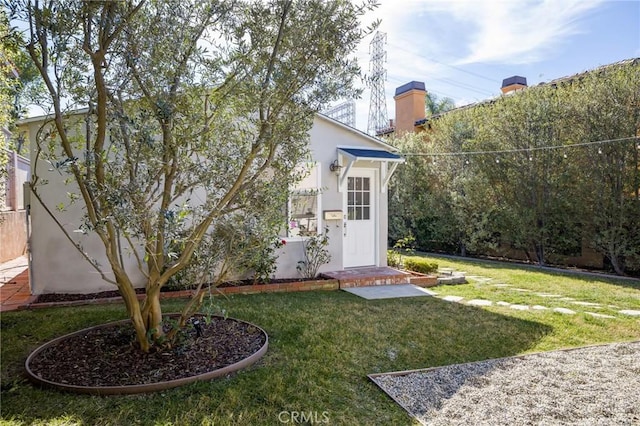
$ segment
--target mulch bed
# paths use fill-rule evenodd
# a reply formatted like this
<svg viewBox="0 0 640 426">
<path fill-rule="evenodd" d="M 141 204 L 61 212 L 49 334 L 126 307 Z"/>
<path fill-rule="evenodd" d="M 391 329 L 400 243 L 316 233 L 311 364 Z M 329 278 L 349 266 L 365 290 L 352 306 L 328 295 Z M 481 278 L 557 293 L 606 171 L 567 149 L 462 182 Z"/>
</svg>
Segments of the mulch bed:
<svg viewBox="0 0 640 426">
<path fill-rule="evenodd" d="M 264 333 L 258 328 L 250 324 L 220 317 L 211 317 L 209 324 L 199 317 L 202 332 L 200 337 L 191 322 L 180 332 L 176 344 L 170 348 L 155 347 L 148 353 L 144 353 L 136 347 L 134 328 L 129 324 L 115 324 L 105 327 L 92 329 L 80 335 L 72 336 L 46 348 L 31 360 L 29 367 L 34 374 L 46 380 L 67 385 L 88 386 L 120 386 L 156 383 L 195 376 L 228 366 L 244 359 L 259 351 L 265 342 Z"/>
<path fill-rule="evenodd" d="M 34 303 L 70 302 L 75 301 L 95 300 L 120 297 L 120 294 L 117 290 L 83 294 L 51 293 L 38 295 Z M 238 280 L 221 283 L 217 288 L 239 287 L 256 285 L 263 285 L 266 283 L 256 283 L 252 280 Z M 327 278 L 320 277 L 312 279 L 297 278 L 293 279 L 272 279 L 268 284 L 286 283 L 323 280 Z M 186 287 L 178 289 L 169 287 L 163 287 L 160 292 L 169 292 L 183 290 L 193 290 L 197 287 Z M 144 294 L 144 288 L 135 289 L 137 294 Z"/>
</svg>

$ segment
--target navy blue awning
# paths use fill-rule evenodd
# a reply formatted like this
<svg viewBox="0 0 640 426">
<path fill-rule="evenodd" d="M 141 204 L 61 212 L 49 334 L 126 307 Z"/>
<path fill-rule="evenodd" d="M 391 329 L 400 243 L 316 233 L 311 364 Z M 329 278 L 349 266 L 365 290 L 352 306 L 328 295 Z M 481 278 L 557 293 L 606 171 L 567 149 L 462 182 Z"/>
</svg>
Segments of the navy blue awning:
<svg viewBox="0 0 640 426">
<path fill-rule="evenodd" d="M 357 161 L 358 160 L 380 161 L 391 162 L 397 162 L 401 163 L 405 161 L 403 157 L 397 154 L 384 150 L 369 149 L 353 148 L 338 148 L 338 151 Z"/>
</svg>

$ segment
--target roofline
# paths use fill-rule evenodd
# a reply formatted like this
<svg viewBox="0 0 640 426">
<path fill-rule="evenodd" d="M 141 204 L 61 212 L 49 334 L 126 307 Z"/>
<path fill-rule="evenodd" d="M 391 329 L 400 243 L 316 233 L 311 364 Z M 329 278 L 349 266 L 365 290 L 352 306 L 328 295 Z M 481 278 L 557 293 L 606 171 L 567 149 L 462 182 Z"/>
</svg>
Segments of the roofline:
<svg viewBox="0 0 640 426">
<path fill-rule="evenodd" d="M 25 118 L 23 119 L 17 120 L 16 124 L 18 125 L 29 124 L 35 122 L 42 121 L 51 120 L 55 118 L 55 114 L 54 113 L 50 114 L 38 115 L 37 116 Z M 89 110 L 88 106 L 84 108 L 82 108 L 65 112 L 64 115 L 75 115 L 86 114 Z"/>
<path fill-rule="evenodd" d="M 338 126 L 344 129 L 360 136 L 364 137 L 370 141 L 383 147 L 387 150 L 398 152 L 400 150 L 393 146 L 386 143 L 381 140 L 370 135 L 360 130 L 348 125 L 338 121 L 319 112 L 315 114 L 319 118 L 321 118 L 330 123 Z"/>
<path fill-rule="evenodd" d="M 338 121 L 322 113 L 318 112 L 314 114 L 319 118 L 323 119 L 328 122 L 343 128 L 344 129 L 364 137 L 370 141 L 383 147 L 388 150 L 399 151 L 397 148 L 355 128 Z M 54 118 L 56 114 L 46 114 L 22 119 L 17 121 L 17 125 L 28 124 Z M 66 115 L 75 115 L 86 114 L 90 108 L 86 107 L 80 109 L 72 110 L 64 114 Z"/>
</svg>

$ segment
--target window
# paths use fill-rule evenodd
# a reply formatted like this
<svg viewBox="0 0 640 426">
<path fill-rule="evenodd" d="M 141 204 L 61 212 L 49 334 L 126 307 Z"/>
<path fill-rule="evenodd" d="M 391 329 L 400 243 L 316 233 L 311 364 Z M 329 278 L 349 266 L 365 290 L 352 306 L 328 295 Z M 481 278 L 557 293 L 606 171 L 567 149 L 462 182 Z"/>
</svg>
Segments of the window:
<svg viewBox="0 0 640 426">
<path fill-rule="evenodd" d="M 308 163 L 302 166 L 306 174 L 304 179 L 298 183 L 291 193 L 288 205 L 288 229 L 287 236 L 290 237 L 316 235 L 318 231 L 319 219 L 319 204 L 320 184 L 319 163 Z"/>
<path fill-rule="evenodd" d="M 348 177 L 347 188 L 347 214 L 348 220 L 370 220 L 371 211 L 370 198 L 370 178 L 366 177 Z"/>
</svg>

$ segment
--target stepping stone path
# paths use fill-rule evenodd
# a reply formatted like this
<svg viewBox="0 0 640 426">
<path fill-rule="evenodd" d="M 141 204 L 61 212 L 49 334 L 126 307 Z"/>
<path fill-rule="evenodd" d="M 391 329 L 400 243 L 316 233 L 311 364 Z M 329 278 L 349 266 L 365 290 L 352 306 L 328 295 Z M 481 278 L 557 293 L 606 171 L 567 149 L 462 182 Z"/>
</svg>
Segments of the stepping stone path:
<svg viewBox="0 0 640 426">
<path fill-rule="evenodd" d="M 485 283 L 493 280 L 494 279 L 480 276 L 467 276 L 467 278 L 480 283 Z"/>
<path fill-rule="evenodd" d="M 594 317 L 604 318 L 615 319 L 616 317 L 609 315 L 602 314 L 590 312 L 586 312 L 584 313 L 590 315 Z"/>
<path fill-rule="evenodd" d="M 575 301 L 571 303 L 584 306 L 596 307 L 600 307 L 601 305 L 597 303 L 587 302 Z"/>
<path fill-rule="evenodd" d="M 520 310 L 529 310 L 529 306 L 527 305 L 526 305 L 513 304 L 509 306 L 511 309 Z"/>
<path fill-rule="evenodd" d="M 576 312 L 572 310 L 565 308 L 554 308 L 553 311 L 556 312 L 564 314 L 568 314 L 571 315 L 576 314 Z"/>
<path fill-rule="evenodd" d="M 558 294 L 538 292 L 540 293 L 533 293 L 537 296 L 547 298 L 554 298 L 561 301 L 571 302 L 572 304 L 597 309 L 601 309 L 603 306 L 597 303 L 578 301 L 574 298 L 570 297 L 564 297 Z M 552 309 L 541 305 L 535 305 L 531 306 L 518 304 L 513 304 L 503 301 L 497 301 L 496 305 L 523 311 L 532 309 L 533 310 L 542 311 Z M 467 305 L 476 306 L 492 306 L 494 302 L 483 299 L 473 299 L 466 302 Z M 617 319 L 615 316 L 598 313 L 585 311 L 584 313 L 593 317 L 611 319 Z M 461 303 L 464 299 L 464 297 L 452 295 L 441 297 L 442 300 Z M 567 308 L 557 307 L 552 310 L 562 314 L 571 315 L 575 314 L 578 312 Z M 640 310 L 618 310 L 620 314 L 632 316 L 640 316 Z M 477 276 L 468 276 L 469 279 L 482 283 L 492 281 L 492 278 Z M 504 288 L 514 287 L 504 283 L 491 284 L 493 287 Z M 512 288 L 513 291 L 524 293 L 529 293 L 533 290 L 518 288 Z M 621 308 L 615 305 L 607 305 L 608 308 L 615 309 Z M 444 272 L 453 273 L 453 269 L 449 272 L 448 270 Z"/>
<path fill-rule="evenodd" d="M 490 306 L 494 303 L 492 301 L 480 299 L 474 299 L 467 302 L 468 305 L 477 306 Z"/>
</svg>

